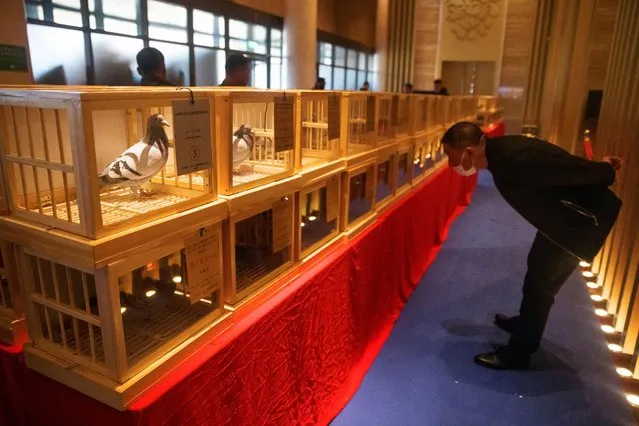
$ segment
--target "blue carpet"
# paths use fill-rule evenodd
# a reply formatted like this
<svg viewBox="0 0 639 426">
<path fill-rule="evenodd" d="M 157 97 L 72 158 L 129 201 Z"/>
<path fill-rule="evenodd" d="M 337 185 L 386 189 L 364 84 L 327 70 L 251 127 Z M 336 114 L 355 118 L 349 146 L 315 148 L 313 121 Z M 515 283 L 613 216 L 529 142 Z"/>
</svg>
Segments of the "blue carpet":
<svg viewBox="0 0 639 426">
<path fill-rule="evenodd" d="M 491 343 L 507 343 L 507 335 L 492 325 L 492 318 L 496 312 L 512 314 L 518 311 L 527 253 L 536 232 L 506 204 L 494 188 L 490 175 L 482 172 L 472 205 L 453 225 L 446 243 L 408 302 L 391 334 L 355 396 L 334 421 L 332 426 L 471 425 L 634 425 L 634 419 L 625 399 L 602 333 L 595 318 L 585 285 L 577 273 L 562 288 L 552 312 L 541 349 L 533 359 L 533 371 L 500 373 L 473 365 L 472 358 L 477 353 L 491 349 Z"/>
</svg>

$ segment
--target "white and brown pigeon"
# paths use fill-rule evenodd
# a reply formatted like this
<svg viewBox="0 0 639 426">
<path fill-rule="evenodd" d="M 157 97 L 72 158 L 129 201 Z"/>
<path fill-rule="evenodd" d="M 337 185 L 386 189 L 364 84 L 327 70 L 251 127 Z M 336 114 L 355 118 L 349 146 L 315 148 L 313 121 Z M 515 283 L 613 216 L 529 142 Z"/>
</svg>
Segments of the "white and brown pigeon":
<svg viewBox="0 0 639 426">
<path fill-rule="evenodd" d="M 99 189 L 112 186 L 129 187 L 140 195 L 144 195 L 141 186 L 149 182 L 165 165 L 168 159 L 168 137 L 164 128 L 170 126 L 161 114 L 153 114 L 148 118 L 146 132 L 144 137 L 121 154 L 104 169 L 99 175 Z"/>
<path fill-rule="evenodd" d="M 243 162 L 250 157 L 254 146 L 254 134 L 251 128 L 243 123 L 233 135 L 232 148 L 233 167 L 236 168 Z"/>
</svg>

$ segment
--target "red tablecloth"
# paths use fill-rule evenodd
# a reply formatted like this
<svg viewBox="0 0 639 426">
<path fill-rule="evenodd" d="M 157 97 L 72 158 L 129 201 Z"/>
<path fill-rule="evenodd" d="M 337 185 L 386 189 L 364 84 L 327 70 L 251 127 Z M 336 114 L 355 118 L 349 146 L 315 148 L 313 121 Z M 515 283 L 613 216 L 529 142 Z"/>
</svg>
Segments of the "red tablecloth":
<svg viewBox="0 0 639 426">
<path fill-rule="evenodd" d="M 121 413 L 26 368 L 19 351 L 0 350 L 0 425 L 190 425 L 276 425 L 327 424 L 350 400 L 387 337 L 411 293 L 436 254 L 453 219 L 469 202 L 477 177 L 461 178 L 443 167 L 354 240 L 337 248 L 310 267 L 253 311 L 240 318 L 210 344 L 160 382 L 126 412 Z"/>
</svg>

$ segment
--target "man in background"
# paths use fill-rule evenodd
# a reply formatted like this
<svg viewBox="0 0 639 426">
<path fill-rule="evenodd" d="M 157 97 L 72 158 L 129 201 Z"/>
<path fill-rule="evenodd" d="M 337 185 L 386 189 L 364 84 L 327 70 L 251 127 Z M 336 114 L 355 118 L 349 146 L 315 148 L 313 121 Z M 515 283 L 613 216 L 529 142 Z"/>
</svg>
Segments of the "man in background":
<svg viewBox="0 0 639 426">
<path fill-rule="evenodd" d="M 444 87 L 443 86 L 442 81 L 441 79 L 438 79 L 434 80 L 434 91 L 433 89 L 434 94 L 447 96 L 449 95 L 448 90 Z"/>
<path fill-rule="evenodd" d="M 369 82 L 365 81 L 362 85 L 360 89 L 360 91 L 369 91 Z"/>
<path fill-rule="evenodd" d="M 468 176 L 475 174 L 478 169 L 487 169 L 492 174 L 495 186 L 507 203 L 538 230 L 527 259 L 527 271 L 524 279 L 523 296 L 518 315 L 511 317 L 501 314 L 495 316 L 495 325 L 511 334 L 509 344 L 492 351 L 475 356 L 475 362 L 484 367 L 503 370 L 528 368 L 531 355 L 538 350 L 551 308 L 560 289 L 578 266 L 580 259 L 591 262 L 601 248 L 619 213 L 621 202 L 609 188 L 614 182 L 623 161 L 618 157 L 604 157 L 602 162 L 591 161 L 572 155 L 558 146 L 541 139 L 518 135 L 488 138 L 478 126 L 469 122 L 459 122 L 450 127 L 443 135 L 442 142 L 451 168 L 459 175 Z"/>
<path fill-rule="evenodd" d="M 407 82 L 406 81 L 403 85 L 402 89 L 402 93 L 406 94 L 410 94 L 413 93 L 413 86 L 411 83 Z"/>
<path fill-rule="evenodd" d="M 318 77 L 314 86 L 312 89 L 313 90 L 325 90 L 325 79 L 321 77 Z"/>
<path fill-rule="evenodd" d="M 173 86 L 175 85 L 166 80 L 166 73 L 165 60 L 163 55 L 157 48 L 147 47 L 139 51 L 136 57 L 138 66 L 137 70 L 141 77 L 141 86 Z"/>
<path fill-rule="evenodd" d="M 245 87 L 249 86 L 251 74 L 251 62 L 249 58 L 242 54 L 232 54 L 228 56 L 225 67 L 226 76 L 220 86 Z"/>
</svg>

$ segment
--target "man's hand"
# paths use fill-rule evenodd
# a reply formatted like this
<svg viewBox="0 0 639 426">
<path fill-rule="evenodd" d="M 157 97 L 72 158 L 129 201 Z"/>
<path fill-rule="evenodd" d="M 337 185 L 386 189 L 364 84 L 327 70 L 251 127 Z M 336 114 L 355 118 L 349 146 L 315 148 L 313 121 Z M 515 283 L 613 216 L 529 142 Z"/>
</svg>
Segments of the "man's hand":
<svg viewBox="0 0 639 426">
<path fill-rule="evenodd" d="M 603 158 L 603 162 L 605 162 L 609 163 L 616 172 L 620 170 L 622 165 L 623 161 L 621 157 L 606 156 Z"/>
</svg>

